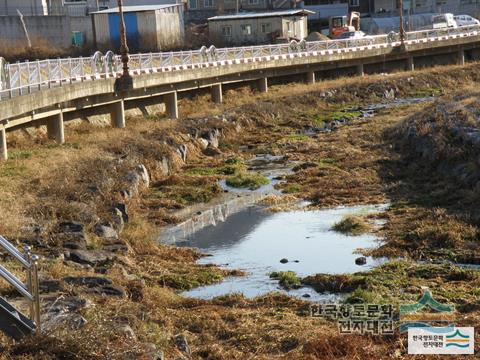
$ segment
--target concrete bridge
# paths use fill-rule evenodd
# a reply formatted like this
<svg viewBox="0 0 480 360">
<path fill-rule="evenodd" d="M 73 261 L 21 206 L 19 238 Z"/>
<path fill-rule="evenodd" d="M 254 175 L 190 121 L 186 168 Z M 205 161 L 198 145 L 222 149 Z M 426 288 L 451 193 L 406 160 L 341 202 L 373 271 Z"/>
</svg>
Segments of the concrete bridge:
<svg viewBox="0 0 480 360">
<path fill-rule="evenodd" d="M 210 88 L 214 103 L 221 103 L 223 87 L 242 82 L 251 83 L 261 92 L 268 91 L 269 82 L 290 78 L 296 80 L 303 78 L 307 83 L 314 83 L 319 76 L 340 71 L 361 76 L 365 73 L 384 72 L 396 70 L 414 70 L 416 66 L 423 67 L 440 62 L 464 64 L 465 59 L 476 60 L 480 58 L 480 25 L 454 29 L 442 29 L 406 33 L 405 46 L 400 45 L 397 34 L 374 36 L 360 39 L 311 42 L 293 42 L 289 44 L 217 49 L 212 47 L 194 51 L 131 55 L 129 60 L 130 72 L 133 78 L 133 89 L 119 94 L 115 89 L 115 80 L 121 73 L 120 57 L 110 52 L 104 55 L 97 52 L 92 58 L 70 58 L 11 64 L 1 64 L 0 91 L 0 159 L 8 159 L 6 138 L 8 132 L 26 127 L 47 125 L 48 136 L 61 144 L 65 141 L 64 132 L 64 122 L 77 118 L 99 114 L 110 114 L 113 127 L 125 128 L 125 109 L 165 102 L 168 117 L 178 118 L 177 99 L 185 93 Z"/>
</svg>

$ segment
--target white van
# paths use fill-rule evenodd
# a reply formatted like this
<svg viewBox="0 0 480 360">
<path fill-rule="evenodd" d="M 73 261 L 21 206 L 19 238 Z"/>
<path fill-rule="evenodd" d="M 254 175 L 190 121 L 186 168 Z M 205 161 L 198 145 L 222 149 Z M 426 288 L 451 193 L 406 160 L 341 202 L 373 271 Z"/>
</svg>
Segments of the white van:
<svg viewBox="0 0 480 360">
<path fill-rule="evenodd" d="M 454 20 L 455 20 L 458 26 L 463 26 L 480 25 L 480 21 L 477 19 L 469 15 L 458 15 L 454 16 Z"/>
<path fill-rule="evenodd" d="M 433 29 L 450 28 L 457 28 L 458 26 L 454 18 L 454 15 L 450 13 L 444 13 L 446 14 L 435 15 L 432 17 Z"/>
</svg>

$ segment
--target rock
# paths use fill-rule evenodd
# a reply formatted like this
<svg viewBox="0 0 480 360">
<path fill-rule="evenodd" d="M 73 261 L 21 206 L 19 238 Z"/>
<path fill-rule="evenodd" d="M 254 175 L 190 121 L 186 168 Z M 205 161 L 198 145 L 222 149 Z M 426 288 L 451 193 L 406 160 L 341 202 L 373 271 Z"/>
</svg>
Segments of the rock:
<svg viewBox="0 0 480 360">
<path fill-rule="evenodd" d="M 304 298 L 310 298 L 311 296 L 312 295 L 306 293 L 301 296 Z"/>
<path fill-rule="evenodd" d="M 146 358 L 152 360 L 164 360 L 164 353 L 160 350 L 158 350 L 155 344 L 151 343 L 146 343 L 145 345 L 144 343 L 145 354 Z"/>
<path fill-rule="evenodd" d="M 125 222 L 124 221 L 123 214 L 120 209 L 119 210 L 116 206 L 113 210 L 112 218 L 113 222 L 118 234 L 119 234 L 123 231 Z"/>
<path fill-rule="evenodd" d="M 67 325 L 74 330 L 78 330 L 86 324 L 87 320 L 77 313 L 79 311 L 92 305 L 92 303 L 82 298 L 75 296 L 62 296 L 58 298 L 52 298 L 44 300 L 45 304 L 42 314 L 42 327 L 46 330 L 51 330 L 57 327 L 63 328 Z"/>
<path fill-rule="evenodd" d="M 171 173 L 170 168 L 169 159 L 166 157 L 162 157 L 160 161 L 157 162 L 157 165 L 162 173 L 163 176 L 167 176 Z"/>
<path fill-rule="evenodd" d="M 122 219 L 124 223 L 128 223 L 129 219 L 128 211 L 128 207 L 126 204 L 122 203 L 117 203 L 114 208 L 121 212 Z"/>
<path fill-rule="evenodd" d="M 190 346 L 189 348 L 188 342 L 185 336 L 186 335 L 180 334 L 176 335 L 175 334 L 174 340 L 176 347 L 182 352 L 190 355 L 191 353 Z"/>
<path fill-rule="evenodd" d="M 358 265 L 366 265 L 367 261 L 367 258 L 362 256 L 363 257 L 359 257 L 355 259 L 355 264 Z"/>
<path fill-rule="evenodd" d="M 187 154 L 188 150 L 187 146 L 184 143 L 177 148 L 177 152 L 180 156 L 183 162 L 186 162 L 187 158 Z"/>
<path fill-rule="evenodd" d="M 219 144 L 220 131 L 217 129 L 212 129 L 202 135 L 202 139 L 203 139 L 207 140 L 208 144 L 208 146 L 210 146 L 214 148 L 218 148 Z"/>
<path fill-rule="evenodd" d="M 202 138 L 198 139 L 198 142 L 202 150 L 204 150 L 208 147 L 209 143 L 208 140 L 204 139 L 205 138 Z"/>
<path fill-rule="evenodd" d="M 64 264 L 68 266 L 76 269 L 81 270 L 93 271 L 93 267 L 87 264 L 82 264 L 67 260 L 66 261 L 65 259 Z"/>
<path fill-rule="evenodd" d="M 119 240 L 119 241 L 112 243 L 108 243 L 103 245 L 103 250 L 113 253 L 125 253 L 129 251 L 129 249 L 128 245 L 124 242 Z"/>
<path fill-rule="evenodd" d="M 41 293 L 48 293 L 57 292 L 64 289 L 63 288 L 61 281 L 52 279 L 46 279 L 44 280 L 40 280 L 39 283 L 39 289 Z"/>
<path fill-rule="evenodd" d="M 150 184 L 150 179 L 148 171 L 146 167 L 142 164 L 141 164 L 136 167 L 136 171 L 140 177 L 141 180 L 143 184 L 146 188 L 149 188 Z"/>
<path fill-rule="evenodd" d="M 67 233 L 84 232 L 84 225 L 78 222 L 63 222 L 58 225 L 58 232 L 61 233 Z"/>
<path fill-rule="evenodd" d="M 88 321 L 82 316 L 78 314 L 74 314 L 70 320 L 70 326 L 72 330 L 78 330 L 82 328 L 86 325 Z"/>
<path fill-rule="evenodd" d="M 389 90 L 385 90 L 384 94 L 384 98 L 388 100 L 394 100 L 395 98 L 395 92 L 393 88 Z"/>
<path fill-rule="evenodd" d="M 106 251 L 98 250 L 73 250 L 69 252 L 68 260 L 70 260 L 82 264 L 87 264 L 93 266 L 98 266 L 103 265 L 111 261 L 115 258 L 115 255 Z"/>
<path fill-rule="evenodd" d="M 103 238 L 108 239 L 118 239 L 118 234 L 111 224 L 107 223 L 98 223 L 94 226 L 93 230 L 96 235 Z"/>
<path fill-rule="evenodd" d="M 65 282 L 70 285 L 81 286 L 92 287 L 90 288 L 108 285 L 112 285 L 113 284 L 112 280 L 109 279 L 104 277 L 86 276 L 76 277 L 69 276 L 64 278 Z"/>
<path fill-rule="evenodd" d="M 88 288 L 87 292 L 90 294 L 106 296 L 111 296 L 122 297 L 122 298 L 126 297 L 126 293 L 124 289 L 122 287 L 114 285 L 107 285 L 105 286 L 93 288 Z"/>
<path fill-rule="evenodd" d="M 114 296 L 125 297 L 126 293 L 124 289 L 119 286 L 113 285 L 112 280 L 102 277 L 67 277 L 63 280 L 68 284 L 76 286 L 81 286 L 86 288 L 85 291 L 90 294 L 102 295 L 107 296 Z"/>
<path fill-rule="evenodd" d="M 285 264 L 289 262 L 288 259 L 284 258 L 283 257 L 280 261 L 280 263 Z"/>
<path fill-rule="evenodd" d="M 129 339 L 134 340 L 137 338 L 135 333 L 132 328 L 129 325 L 123 324 L 116 327 L 116 332 L 123 335 Z"/>
<path fill-rule="evenodd" d="M 220 155 L 223 153 L 217 148 L 213 147 L 209 145 L 204 151 L 203 149 L 203 154 L 207 156 L 215 156 Z"/>
<path fill-rule="evenodd" d="M 58 232 L 54 236 L 59 243 L 61 243 L 64 248 L 73 249 L 86 249 L 87 244 L 88 240 L 85 232 L 83 224 L 76 222 L 63 222 L 58 225 Z"/>
<path fill-rule="evenodd" d="M 125 180 L 128 184 L 128 189 L 125 191 L 129 191 L 131 196 L 138 193 L 138 189 L 140 185 L 141 179 L 140 175 L 135 171 L 129 171 L 125 176 Z M 126 194 L 127 196 L 130 194 Z"/>
</svg>

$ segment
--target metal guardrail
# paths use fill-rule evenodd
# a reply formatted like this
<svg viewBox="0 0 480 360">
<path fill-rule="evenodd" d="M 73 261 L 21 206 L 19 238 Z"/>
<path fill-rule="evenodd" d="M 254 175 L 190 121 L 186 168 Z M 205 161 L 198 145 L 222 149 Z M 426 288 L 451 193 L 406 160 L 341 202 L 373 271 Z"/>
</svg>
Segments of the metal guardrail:
<svg viewBox="0 0 480 360">
<path fill-rule="evenodd" d="M 25 253 L 22 253 L 2 236 L 0 236 L 0 247 L 21 264 L 27 270 L 27 284 L 25 284 L 4 267 L 0 264 L 0 276 L 6 280 L 10 284 L 29 301 L 30 319 L 36 324 L 36 334 L 40 333 L 41 330 L 39 288 L 38 271 L 38 265 L 39 257 L 31 253 L 31 248 L 25 245 L 24 249 Z"/>
<path fill-rule="evenodd" d="M 172 52 L 164 52 L 129 55 L 130 74 L 135 75 L 151 72 L 174 71 L 211 66 L 233 66 L 246 62 L 273 61 L 281 58 L 301 56 L 324 56 L 330 54 L 352 51 L 360 52 L 377 48 L 399 46 L 399 34 L 393 33 L 383 35 L 369 36 L 364 38 L 309 42 L 303 41 L 299 42 L 293 41 L 286 44 L 225 48 L 203 47 L 199 50 Z M 111 50 L 104 54 L 97 52 L 92 57 L 64 58 L 8 64 L 4 59 L 0 57 L 0 101 L 49 88 L 77 82 L 88 81 L 120 76 L 122 68 L 120 55 L 115 55 Z M 464 27 L 417 31 L 406 33 L 405 44 L 439 41 L 453 38 L 475 36 L 480 34 L 480 25 L 473 25 Z"/>
</svg>

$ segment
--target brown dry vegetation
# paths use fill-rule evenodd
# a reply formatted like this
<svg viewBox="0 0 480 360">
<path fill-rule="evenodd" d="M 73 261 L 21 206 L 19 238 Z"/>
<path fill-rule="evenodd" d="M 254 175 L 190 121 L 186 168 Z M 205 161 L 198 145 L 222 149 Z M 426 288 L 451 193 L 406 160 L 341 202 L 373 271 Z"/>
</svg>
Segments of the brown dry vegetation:
<svg viewBox="0 0 480 360">
<path fill-rule="evenodd" d="M 473 209 L 473 203 L 460 215 L 449 206 L 438 201 L 445 198 L 438 189 L 450 184 L 448 201 L 468 202 L 469 196 L 455 190 L 449 178 L 408 168 L 408 153 L 392 140 L 390 129 L 412 114 L 431 114 L 435 106 L 422 112 L 424 104 L 407 106 L 379 112 L 375 118 L 354 120 L 332 132 L 307 137 L 304 131 L 337 118 L 338 114 L 362 104 L 383 101 L 385 90 L 393 89 L 398 97 L 452 92 L 480 78 L 477 66 L 442 68 L 408 74 L 328 81 L 311 87 L 292 85 L 273 87 L 268 94 L 256 94 L 255 104 L 250 89 L 227 94 L 224 104 L 214 109 L 205 96 L 182 100 L 180 110 L 183 116 L 225 115 L 234 122 L 211 117 L 205 123 L 192 118 L 172 123 L 159 117 L 127 120 L 128 130 L 97 128 L 84 124 L 67 127 L 67 146 L 55 146 L 43 134 L 32 138 L 23 134 L 9 135 L 10 161 L 0 165 L 0 233 L 20 242 L 36 240 L 24 227 L 32 223 L 41 225 L 47 249 L 37 249 L 49 258 L 42 262 L 42 276 L 56 278 L 72 275 L 93 275 L 90 271 L 70 267 L 54 254 L 58 248 L 53 232 L 56 222 L 74 219 L 87 224 L 91 247 L 102 247 L 101 241 L 89 232 L 97 217 L 109 220 L 111 206 L 119 200 L 118 190 L 123 186 L 123 175 L 139 163 L 145 164 L 152 178 L 152 186 L 129 204 L 131 219 L 121 236 L 130 249 L 104 270 L 108 277 L 127 291 L 125 298 L 108 298 L 84 294 L 73 286 L 64 293 L 88 297 L 94 305 L 81 311 L 89 323 L 77 332 L 66 328 L 16 345 L 3 337 L 1 352 L 4 358 L 56 359 L 148 358 L 145 343 L 152 343 L 164 351 L 167 359 L 181 356 L 171 337 L 184 332 L 192 349 L 192 358 L 223 359 L 366 359 L 405 358 L 405 338 L 396 336 L 391 338 L 339 335 L 334 324 L 309 317 L 308 303 L 273 293 L 250 301 L 237 294 L 208 301 L 182 298 L 178 291 L 217 281 L 229 273 L 216 267 L 194 264 L 201 254 L 192 250 L 154 244 L 158 226 L 177 221 L 175 210 L 197 202 L 207 201 L 221 194 L 215 186 L 233 155 L 247 158 L 256 153 L 280 154 L 307 165 L 297 167 L 281 187 L 301 198 L 312 200 L 317 207 L 392 201 L 394 206 L 383 215 L 388 221 L 382 230 L 388 240 L 381 253 L 416 257 L 433 256 L 432 245 L 463 253 L 466 244 L 478 243 L 478 225 L 465 215 Z M 354 284 L 365 295 L 397 296 L 409 300 L 416 299 L 420 285 L 426 284 L 436 291 L 443 289 L 441 300 L 456 301 L 468 299 L 473 305 L 461 315 L 463 323 L 478 325 L 479 303 L 474 287 L 478 278 L 441 268 L 392 265 L 358 282 L 343 277 L 341 284 Z M 219 128 L 223 135 L 219 153 L 213 156 L 204 154 L 189 135 L 191 129 L 206 129 Z M 188 144 L 189 155 L 187 165 L 165 144 Z M 115 329 L 120 320 L 133 328 L 137 338 L 129 338 Z M 174 174 L 164 175 L 158 161 L 167 156 L 173 165 Z M 422 194 L 430 194 L 435 191 L 437 201 L 419 202 Z M 309 280 L 324 281 L 325 277 L 317 276 Z M 407 271 L 410 276 L 394 277 Z M 144 285 L 127 275 L 143 280 Z"/>
</svg>

